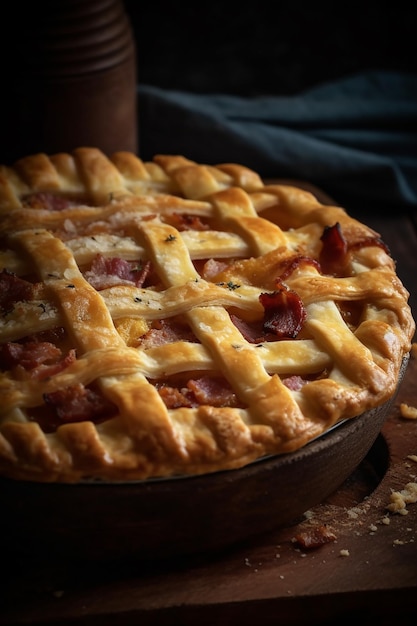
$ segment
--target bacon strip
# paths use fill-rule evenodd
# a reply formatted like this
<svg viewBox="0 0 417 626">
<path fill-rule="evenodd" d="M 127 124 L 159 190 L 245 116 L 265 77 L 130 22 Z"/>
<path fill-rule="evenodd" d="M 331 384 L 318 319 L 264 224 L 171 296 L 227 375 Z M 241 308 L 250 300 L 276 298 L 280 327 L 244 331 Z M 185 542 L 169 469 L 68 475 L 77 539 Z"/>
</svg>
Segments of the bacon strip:
<svg viewBox="0 0 417 626">
<path fill-rule="evenodd" d="M 194 343 L 198 342 L 197 338 L 188 326 L 177 320 L 162 320 L 155 321 L 153 327 L 149 331 L 145 333 L 141 339 L 141 347 L 146 349 L 178 341 L 185 341 Z"/>
<path fill-rule="evenodd" d="M 322 273 L 337 276 L 343 276 L 348 260 L 349 252 L 369 246 L 377 246 L 383 249 L 390 256 L 390 252 L 388 247 L 379 236 L 365 236 L 355 241 L 348 242 L 343 235 L 339 222 L 334 225 L 326 227 L 323 232 L 321 239 L 323 245 L 319 257 L 319 261 Z"/>
<path fill-rule="evenodd" d="M 46 406 L 52 409 L 54 415 L 58 421 L 62 423 L 86 421 L 91 421 L 98 422 L 115 415 L 117 411 L 117 407 L 100 393 L 79 383 L 52 393 L 44 394 L 44 399 Z"/>
<path fill-rule="evenodd" d="M 85 273 L 87 280 L 95 289 L 100 290 L 119 284 L 130 284 L 138 287 L 142 287 L 150 272 L 151 266 L 150 260 L 144 263 L 129 261 L 115 257 L 111 258 L 107 258 L 99 254 L 93 260 L 90 270 Z"/>
<path fill-rule="evenodd" d="M 31 379 L 43 380 L 62 371 L 77 359 L 75 350 L 70 350 L 66 356 L 62 357 L 62 351 L 53 344 L 49 342 L 28 341 L 24 343 L 8 342 L 0 346 L 0 369 L 5 370 L 10 370 L 14 368 L 19 368 L 29 373 Z"/>
<path fill-rule="evenodd" d="M 334 225 L 325 227 L 321 239 L 323 244 L 319 259 L 321 269 L 323 273 L 333 275 L 338 275 L 342 273 L 347 261 L 348 245 L 342 233 L 339 222 Z"/>
<path fill-rule="evenodd" d="M 282 288 L 271 293 L 263 293 L 258 297 L 264 308 L 264 316 L 263 320 L 249 323 L 241 319 L 234 314 L 230 314 L 230 318 L 246 340 L 250 343 L 257 344 L 267 341 L 275 341 L 278 339 L 286 339 L 295 338 L 301 330 L 306 318 L 306 311 L 301 299 L 296 292 Z"/>
<path fill-rule="evenodd" d="M 188 389 L 184 388 L 180 389 L 169 385 L 161 384 L 156 385 L 158 392 L 165 404 L 168 409 L 174 409 L 184 407 L 189 408 L 197 406 L 197 403 L 193 400 L 191 395 Z"/>
<path fill-rule="evenodd" d="M 164 221 L 168 223 L 168 222 L 173 226 L 179 231 L 192 230 L 200 231 L 204 231 L 209 229 L 208 225 L 202 222 L 201 218 L 198 216 L 189 215 L 185 214 L 174 213 L 169 216 L 167 216 Z"/>
<path fill-rule="evenodd" d="M 306 311 L 301 299 L 296 292 L 282 288 L 272 293 L 263 293 L 258 297 L 265 310 L 263 328 L 266 333 L 270 332 L 281 338 L 295 338 L 301 330 L 306 318 Z"/>
<path fill-rule="evenodd" d="M 199 405 L 205 404 L 213 406 L 229 407 L 233 407 L 237 405 L 237 400 L 236 395 L 226 380 L 219 378 L 215 378 L 207 376 L 204 376 L 196 380 L 192 379 L 187 383 L 187 387 L 192 391 Z"/>
<path fill-rule="evenodd" d="M 220 407 L 237 407 L 239 404 L 235 393 L 226 380 L 217 377 L 203 376 L 197 379 L 190 379 L 185 386 L 177 386 L 167 383 L 157 383 L 156 386 L 160 395 L 168 409 L 172 409 L 182 407 L 196 407 L 202 405 L 206 405 Z"/>
<path fill-rule="evenodd" d="M 301 389 L 307 381 L 302 378 L 302 377 L 298 375 L 294 375 L 282 379 L 283 384 L 288 388 L 293 391 L 297 391 Z"/>
<path fill-rule="evenodd" d="M 0 272 L 0 308 L 4 314 L 12 309 L 14 304 L 21 301 L 29 301 L 34 298 L 35 290 L 35 285 L 30 282 L 20 278 L 15 274 L 5 269 Z"/>
<path fill-rule="evenodd" d="M 61 211 L 76 205 L 73 201 L 60 195 L 54 194 L 50 192 L 39 192 L 27 196 L 24 200 L 23 205 L 29 208 L 38 209 L 44 209 L 50 211 Z"/>
<path fill-rule="evenodd" d="M 51 343 L 31 341 L 23 344 L 15 342 L 7 342 L 0 346 L 0 367 L 7 370 L 19 365 L 28 371 L 48 361 L 55 360 L 61 356 L 61 350 Z"/>
<path fill-rule="evenodd" d="M 253 322 L 249 323 L 241 319 L 234 314 L 230 314 L 230 317 L 235 326 L 236 326 L 247 342 L 254 344 L 258 344 L 268 340 L 269 337 L 271 340 L 276 339 L 276 336 L 265 333 L 263 327 L 263 321 L 257 322 Z"/>
</svg>

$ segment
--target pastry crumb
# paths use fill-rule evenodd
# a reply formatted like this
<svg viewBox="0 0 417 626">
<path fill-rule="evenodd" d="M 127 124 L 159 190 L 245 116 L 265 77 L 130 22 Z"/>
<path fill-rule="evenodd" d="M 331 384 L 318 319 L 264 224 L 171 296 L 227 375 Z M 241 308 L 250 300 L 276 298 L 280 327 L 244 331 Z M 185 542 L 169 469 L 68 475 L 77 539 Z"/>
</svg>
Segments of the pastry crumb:
<svg viewBox="0 0 417 626">
<path fill-rule="evenodd" d="M 400 406 L 400 413 L 402 418 L 406 419 L 417 420 L 417 408 L 413 406 L 411 406 L 405 403 L 401 403 Z"/>
<path fill-rule="evenodd" d="M 353 507 L 349 509 L 347 513 L 350 518 L 353 519 L 357 519 L 362 512 L 362 510 L 358 507 Z"/>
<path fill-rule="evenodd" d="M 350 554 L 349 550 L 345 549 L 341 549 L 339 553 L 341 557 L 342 556 L 345 557 L 350 556 Z"/>
<path fill-rule="evenodd" d="M 390 496 L 390 504 L 385 508 L 391 512 L 396 513 L 403 515 L 408 514 L 407 505 L 413 503 L 417 502 L 417 483 L 413 482 L 409 482 L 402 491 L 393 491 Z"/>
</svg>

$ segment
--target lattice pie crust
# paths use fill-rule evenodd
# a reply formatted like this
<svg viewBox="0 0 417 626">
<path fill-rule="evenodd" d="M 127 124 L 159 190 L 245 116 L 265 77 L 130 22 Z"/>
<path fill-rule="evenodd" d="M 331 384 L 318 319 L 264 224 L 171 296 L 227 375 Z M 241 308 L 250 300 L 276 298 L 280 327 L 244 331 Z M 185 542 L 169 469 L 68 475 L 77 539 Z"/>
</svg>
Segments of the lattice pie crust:
<svg viewBox="0 0 417 626">
<path fill-rule="evenodd" d="M 240 467 L 264 456 L 297 450 L 341 420 L 351 418 L 385 402 L 394 394 L 403 357 L 408 353 L 414 329 L 407 292 L 397 276 L 393 260 L 375 232 L 352 218 L 340 207 L 322 205 L 312 194 L 290 185 L 265 185 L 256 173 L 238 164 L 200 165 L 181 156 L 160 155 L 145 163 L 131 153 L 119 152 L 109 159 L 95 148 L 80 148 L 69 154 L 28 156 L 11 167 L 0 167 L 1 272 L 0 277 L 0 473 L 7 477 L 37 481 L 134 480 L 203 473 Z"/>
</svg>

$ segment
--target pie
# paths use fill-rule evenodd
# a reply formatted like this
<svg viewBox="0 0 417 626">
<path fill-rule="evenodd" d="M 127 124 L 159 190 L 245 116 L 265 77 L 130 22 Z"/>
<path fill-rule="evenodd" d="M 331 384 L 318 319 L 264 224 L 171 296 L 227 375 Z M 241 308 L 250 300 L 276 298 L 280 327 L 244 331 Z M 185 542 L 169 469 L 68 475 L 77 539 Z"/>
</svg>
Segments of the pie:
<svg viewBox="0 0 417 626">
<path fill-rule="evenodd" d="M 11 479 L 46 482 L 131 481 L 200 474 L 239 468 L 266 456 L 294 452 L 341 421 L 353 418 L 391 399 L 396 389 L 401 365 L 410 348 L 415 327 L 408 302 L 408 293 L 396 273 L 395 264 L 379 235 L 337 206 L 323 205 L 313 194 L 290 184 L 265 184 L 257 173 L 239 164 L 202 165 L 178 155 L 157 155 L 149 163 L 126 151 L 107 157 L 96 148 L 82 147 L 69 154 L 36 154 L 0 168 L 0 394 L 0 474 Z"/>
</svg>

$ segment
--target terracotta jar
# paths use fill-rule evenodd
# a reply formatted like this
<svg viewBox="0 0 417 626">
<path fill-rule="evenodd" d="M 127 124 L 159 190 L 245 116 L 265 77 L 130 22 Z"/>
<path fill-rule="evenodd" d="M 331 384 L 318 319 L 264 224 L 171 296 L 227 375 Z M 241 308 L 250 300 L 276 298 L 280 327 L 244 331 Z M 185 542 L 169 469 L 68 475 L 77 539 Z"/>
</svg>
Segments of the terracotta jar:
<svg viewBox="0 0 417 626">
<path fill-rule="evenodd" d="M 77 146 L 97 146 L 107 154 L 120 150 L 138 151 L 137 106 L 136 86 L 137 76 L 135 44 L 129 19 L 121 0 L 38 0 L 27 7 L 9 27 L 15 26 L 16 36 L 12 38 L 11 56 L 15 69 L 6 94 L 6 101 L 9 105 L 7 128 L 3 130 L 1 141 L 2 162 L 12 161 L 21 156 L 41 151 L 51 154 L 62 151 L 70 151 Z"/>
</svg>

